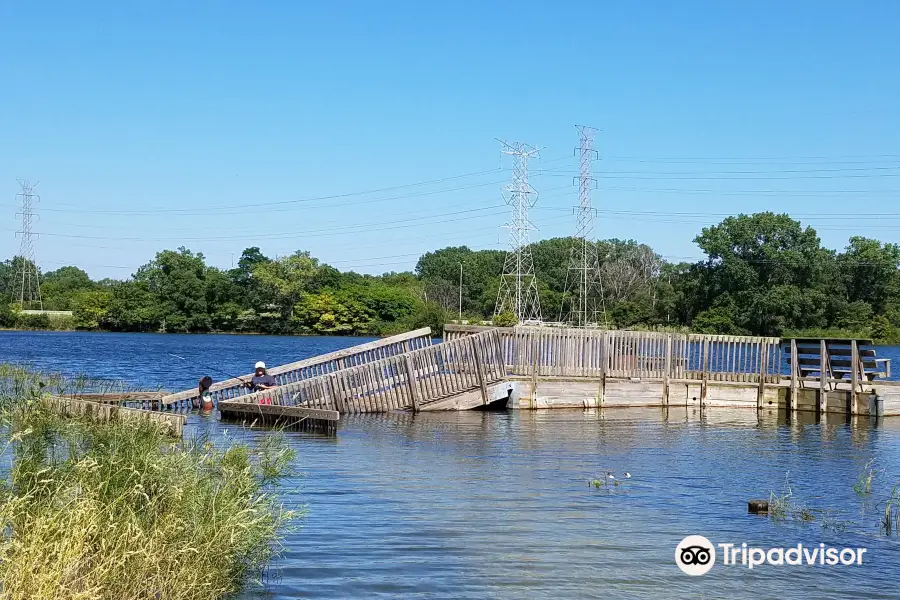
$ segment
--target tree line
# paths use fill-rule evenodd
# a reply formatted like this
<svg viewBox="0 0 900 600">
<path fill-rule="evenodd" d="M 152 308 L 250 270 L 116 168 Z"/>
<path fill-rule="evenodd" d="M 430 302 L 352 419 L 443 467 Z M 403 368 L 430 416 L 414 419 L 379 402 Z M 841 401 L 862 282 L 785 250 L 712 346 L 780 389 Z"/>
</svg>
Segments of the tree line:
<svg viewBox="0 0 900 600">
<path fill-rule="evenodd" d="M 203 255 L 184 248 L 162 251 L 126 280 L 91 280 L 84 271 L 72 265 L 42 274 L 41 281 L 44 309 L 73 311 L 71 327 L 90 330 L 192 332 L 253 332 L 279 334 L 380 335 L 427 325 L 437 330 L 460 310 L 460 269 L 462 265 L 462 318 L 477 321 L 492 319 L 505 253 L 457 246 L 425 253 L 413 271 L 376 276 L 339 271 L 301 250 L 286 257 L 268 258 L 256 247 L 245 249 L 235 268 L 226 270 L 207 265 Z M 603 310 L 602 324 L 618 328 L 672 328 L 707 333 L 767 335 L 850 335 L 892 342 L 900 341 L 900 246 L 862 237 L 851 237 L 845 249 L 836 251 L 823 247 L 815 230 L 785 215 L 766 213 L 728 217 L 717 225 L 704 228 L 694 241 L 706 258 L 692 263 L 667 261 L 647 245 L 631 240 L 604 240 L 595 242 L 600 280 L 597 303 Z M 531 244 L 544 320 L 560 318 L 567 293 L 573 238 L 552 238 Z M 12 297 L 13 276 L 23 259 L 16 257 L 0 264 L 0 327 L 51 327 L 45 315 L 22 315 Z"/>
</svg>

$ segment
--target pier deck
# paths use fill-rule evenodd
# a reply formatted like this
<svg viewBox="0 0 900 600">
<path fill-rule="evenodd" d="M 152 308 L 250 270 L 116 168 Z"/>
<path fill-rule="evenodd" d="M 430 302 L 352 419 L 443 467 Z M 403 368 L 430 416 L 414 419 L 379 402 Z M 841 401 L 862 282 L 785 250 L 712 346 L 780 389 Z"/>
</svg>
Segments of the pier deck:
<svg viewBox="0 0 900 600">
<path fill-rule="evenodd" d="M 218 393 L 214 398 L 224 416 L 328 412 L 332 415 L 394 411 L 465 410 L 500 402 L 512 408 L 660 406 L 707 407 L 726 406 L 871 415 L 900 415 L 900 386 L 883 380 L 890 372 L 889 362 L 875 357 L 875 351 L 868 340 L 823 340 L 817 355 L 810 340 L 783 340 L 776 338 L 531 327 L 503 328 L 447 325 L 443 343 L 430 343 L 430 331 L 421 330 L 276 368 L 322 365 L 318 370 L 284 382 L 274 389 L 251 393 L 234 379 L 220 385 L 241 386 L 240 392 Z M 195 390 L 163 397 L 163 403 L 179 402 L 196 396 Z M 340 358 L 364 356 L 351 364 L 335 362 Z"/>
</svg>

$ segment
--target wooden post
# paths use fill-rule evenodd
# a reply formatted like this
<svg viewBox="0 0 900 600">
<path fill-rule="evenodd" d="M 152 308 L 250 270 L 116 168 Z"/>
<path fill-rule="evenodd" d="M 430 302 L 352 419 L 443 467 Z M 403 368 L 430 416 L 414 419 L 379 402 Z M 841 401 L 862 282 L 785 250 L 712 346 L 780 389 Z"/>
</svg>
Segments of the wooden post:
<svg viewBox="0 0 900 600">
<path fill-rule="evenodd" d="M 704 336 L 702 347 L 702 371 L 701 386 L 700 399 L 701 409 L 706 403 L 708 389 L 709 369 L 708 371 L 709 361 L 709 338 Z"/>
<path fill-rule="evenodd" d="M 827 395 L 826 386 L 828 385 L 830 377 L 830 368 L 827 367 L 828 362 L 827 345 L 823 338 L 820 342 L 820 379 L 819 396 L 817 406 L 817 412 L 821 414 L 825 413 L 827 406 Z"/>
<path fill-rule="evenodd" d="M 851 340 L 851 380 L 852 390 L 850 396 L 850 414 L 858 414 L 858 408 L 857 403 L 858 399 L 859 377 L 859 353 L 857 341 L 857 340 Z"/>
<path fill-rule="evenodd" d="M 484 372 L 484 366 L 482 360 L 482 355 L 481 350 L 473 338 L 470 338 L 470 342 L 473 350 L 473 354 L 476 365 L 476 372 L 484 406 L 489 403 L 489 399 Z"/>
<path fill-rule="evenodd" d="M 407 382 L 409 387 L 412 404 L 413 413 L 419 412 L 419 406 L 420 402 L 419 391 L 415 371 L 412 360 L 407 353 L 403 356 Z"/>
<path fill-rule="evenodd" d="M 531 386 L 530 407 L 535 408 L 538 364 L 538 349 L 540 346 L 537 336 L 532 333 L 531 340 Z"/>
<path fill-rule="evenodd" d="M 799 401 L 798 394 L 799 360 L 797 355 L 798 349 L 796 339 L 791 339 L 791 364 L 790 403 L 790 411 L 798 411 Z"/>
<path fill-rule="evenodd" d="M 607 372 L 609 364 L 609 339 L 610 335 L 609 331 L 604 331 L 601 342 L 600 384 L 598 404 L 602 406 L 605 399 L 606 383 Z"/>
<path fill-rule="evenodd" d="M 765 384 L 767 375 L 767 367 L 769 352 L 769 343 L 763 342 L 760 346 L 760 352 L 759 383 L 757 393 L 757 409 L 760 410 L 763 408 L 764 402 Z"/>
<path fill-rule="evenodd" d="M 663 379 L 663 404 L 668 407 L 669 403 L 670 385 L 670 377 L 672 361 L 672 334 L 670 333 L 666 335 L 665 357 L 665 361 Z"/>
</svg>

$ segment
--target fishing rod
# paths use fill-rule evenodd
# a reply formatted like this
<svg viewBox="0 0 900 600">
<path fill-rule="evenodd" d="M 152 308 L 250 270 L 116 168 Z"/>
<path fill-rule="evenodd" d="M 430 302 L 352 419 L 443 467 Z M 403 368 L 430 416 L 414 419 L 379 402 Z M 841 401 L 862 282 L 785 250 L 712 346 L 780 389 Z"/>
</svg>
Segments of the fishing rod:
<svg viewBox="0 0 900 600">
<path fill-rule="evenodd" d="M 242 383 L 246 385 L 250 385 L 250 383 L 242 379 L 242 377 L 233 375 L 218 368 L 214 367 L 195 361 L 190 361 L 182 356 L 176 355 L 172 353 L 167 353 L 168 355 L 183 361 L 187 362 L 191 362 L 196 365 L 211 371 L 216 372 L 227 376 L 232 379 L 236 379 Z"/>
</svg>

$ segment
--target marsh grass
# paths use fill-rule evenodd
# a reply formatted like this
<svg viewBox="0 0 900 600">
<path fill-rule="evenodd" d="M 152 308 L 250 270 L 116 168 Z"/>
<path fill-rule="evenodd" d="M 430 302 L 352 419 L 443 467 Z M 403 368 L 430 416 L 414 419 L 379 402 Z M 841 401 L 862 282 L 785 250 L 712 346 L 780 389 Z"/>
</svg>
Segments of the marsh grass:
<svg viewBox="0 0 900 600">
<path fill-rule="evenodd" d="M 789 478 L 789 471 L 785 477 L 785 482 L 783 490 L 780 495 L 770 491 L 769 506 L 769 518 L 774 521 L 782 521 L 793 520 L 806 523 L 818 520 L 817 519 L 816 513 L 824 512 L 819 510 L 798 502 L 794 494 Z"/>
<path fill-rule="evenodd" d="M 895 534 L 900 535 L 900 483 L 895 484 L 888 499 L 884 503 L 884 509 L 881 515 L 880 526 L 881 530 L 888 536 Z"/>
<path fill-rule="evenodd" d="M 872 467 L 874 460 L 870 460 L 864 467 L 853 487 L 854 491 L 859 495 L 867 495 L 871 494 L 872 484 L 877 472 Z"/>
<path fill-rule="evenodd" d="M 57 416 L 42 409 L 39 399 L 48 382 L 26 372 L 0 368 L 0 401 L 6 421 L 5 455 L 12 464 L 0 490 L 0 600 L 49 599 L 209 599 L 225 597 L 264 579 L 270 560 L 279 553 L 283 531 L 295 514 L 278 505 L 272 489 L 293 458 L 281 434 L 269 434 L 253 448 L 232 442 L 220 449 L 206 439 L 173 442 L 159 426 L 150 422 L 95 423 Z"/>
</svg>

